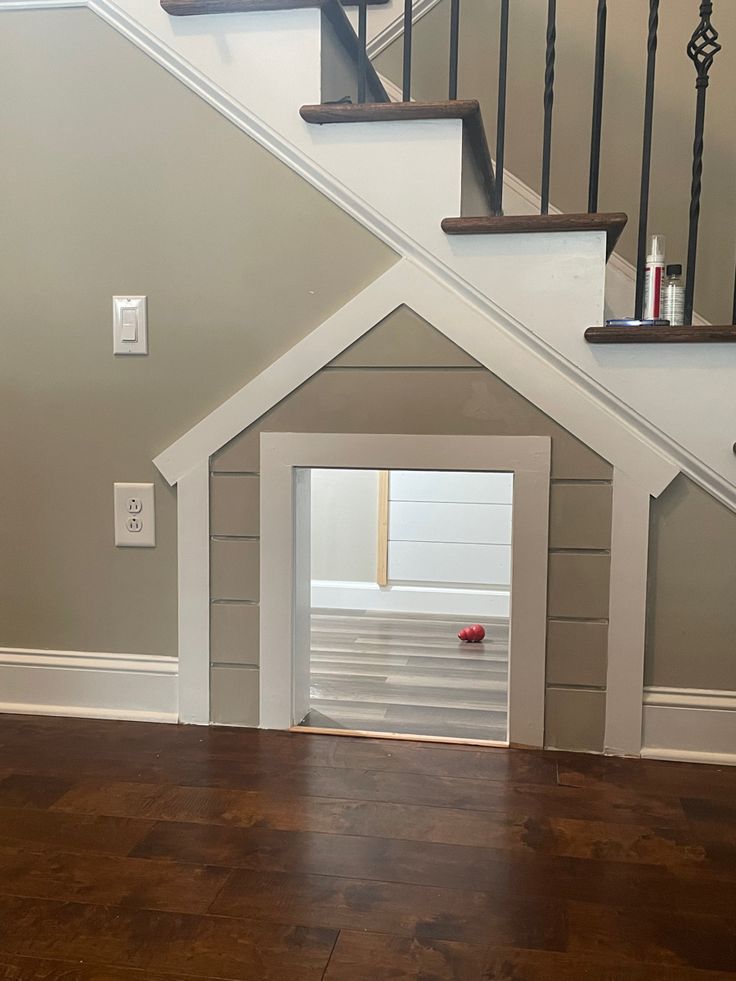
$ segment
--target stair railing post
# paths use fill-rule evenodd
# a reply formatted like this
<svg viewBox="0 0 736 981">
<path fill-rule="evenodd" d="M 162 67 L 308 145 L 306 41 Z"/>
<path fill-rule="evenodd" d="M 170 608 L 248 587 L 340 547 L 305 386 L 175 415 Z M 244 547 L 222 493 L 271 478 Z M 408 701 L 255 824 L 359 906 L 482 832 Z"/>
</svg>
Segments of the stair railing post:
<svg viewBox="0 0 736 981">
<path fill-rule="evenodd" d="M 556 50 L 556 0 L 548 0 L 548 6 L 544 87 L 544 117 L 541 192 L 541 214 L 549 214 L 549 209 L 551 157 L 552 118 L 554 99 L 555 62 Z"/>
<path fill-rule="evenodd" d="M 591 136 L 588 202 L 588 212 L 595 213 L 598 209 L 598 196 L 600 169 L 604 83 L 607 19 L 607 0 L 598 0 L 597 11 L 595 51 L 594 79 Z"/>
<path fill-rule="evenodd" d="M 650 0 L 649 9 L 647 44 L 647 60 L 642 155 L 637 252 L 635 298 L 635 317 L 640 320 L 643 312 L 644 292 L 644 281 L 650 188 L 651 161 L 655 83 L 656 58 L 658 37 L 659 0 Z"/>
<path fill-rule="evenodd" d="M 685 292 L 685 324 L 692 325 L 694 303 L 698 233 L 702 179 L 706 102 L 709 74 L 715 56 L 721 49 L 718 39 L 718 33 L 712 25 L 713 0 L 701 0 L 699 11 L 700 20 L 687 46 L 687 54 L 694 64 L 696 71 L 696 109 L 689 222 Z"/>
<path fill-rule="evenodd" d="M 451 0 L 450 21 L 450 49 L 449 72 L 449 100 L 457 100 L 458 84 L 459 29 L 460 0 Z"/>
<path fill-rule="evenodd" d="M 367 49 L 367 0 L 360 0 L 358 12 L 358 33 L 359 41 L 358 64 L 358 103 L 361 104 L 367 102 L 367 70 L 368 66 Z"/>
<path fill-rule="evenodd" d="M 404 0 L 403 48 L 403 67 L 402 90 L 402 98 L 405 103 L 411 101 L 411 70 L 412 48 L 412 22 L 413 14 L 412 5 L 412 0 Z"/>
<path fill-rule="evenodd" d="M 493 205 L 493 215 L 502 216 L 503 202 L 504 163 L 507 84 L 509 14 L 509 0 L 501 0 L 499 47 L 499 63 L 496 138 L 496 163 Z"/>
</svg>

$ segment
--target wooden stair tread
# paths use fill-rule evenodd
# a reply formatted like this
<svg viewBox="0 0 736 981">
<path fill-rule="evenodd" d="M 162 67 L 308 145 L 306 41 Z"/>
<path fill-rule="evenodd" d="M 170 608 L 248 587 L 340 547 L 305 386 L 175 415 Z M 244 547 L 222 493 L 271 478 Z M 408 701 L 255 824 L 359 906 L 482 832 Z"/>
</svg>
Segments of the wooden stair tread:
<svg viewBox="0 0 736 981">
<path fill-rule="evenodd" d="M 695 326 L 661 326 L 657 327 L 595 326 L 589 327 L 585 332 L 585 340 L 593 344 L 650 343 L 713 343 L 736 342 L 736 325 L 699 325 Z"/>
<path fill-rule="evenodd" d="M 442 228 L 448 235 L 467 235 L 560 232 L 605 231 L 607 236 L 607 258 L 611 254 L 628 220 L 627 215 L 623 213 L 585 213 L 579 214 L 516 216 L 486 216 L 447 218 L 442 221 Z"/>
<path fill-rule="evenodd" d="M 345 104 L 332 104 L 306 105 L 301 107 L 300 114 L 306 122 L 317 124 L 363 122 L 374 121 L 403 121 L 413 119 L 441 119 L 450 118 L 465 119 L 481 111 L 477 100 L 450 100 L 441 102 L 420 102 Z"/>
<path fill-rule="evenodd" d="M 320 125 L 343 123 L 447 119 L 459 119 L 463 121 L 464 130 L 480 176 L 488 204 L 492 202 L 494 179 L 493 165 L 483 123 L 479 102 L 475 100 L 449 100 L 434 102 L 420 102 L 306 105 L 301 107 L 300 114 L 307 123 Z"/>
</svg>

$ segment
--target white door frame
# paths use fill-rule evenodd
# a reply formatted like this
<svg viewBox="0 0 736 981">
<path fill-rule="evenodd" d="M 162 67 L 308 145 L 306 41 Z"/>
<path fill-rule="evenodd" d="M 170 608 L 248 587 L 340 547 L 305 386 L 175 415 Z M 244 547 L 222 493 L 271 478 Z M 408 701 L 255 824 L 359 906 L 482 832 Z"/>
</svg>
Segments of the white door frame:
<svg viewBox="0 0 736 981">
<path fill-rule="evenodd" d="M 514 473 L 512 553 L 511 644 L 509 688 L 509 742 L 515 745 L 542 747 L 544 739 L 545 673 L 549 502 L 551 441 L 548 437 L 524 436 L 400 435 L 261 433 L 260 727 L 286 730 L 296 723 L 294 700 L 295 583 L 296 470 L 316 468 L 352 468 L 386 470 L 504 471 Z"/>
</svg>

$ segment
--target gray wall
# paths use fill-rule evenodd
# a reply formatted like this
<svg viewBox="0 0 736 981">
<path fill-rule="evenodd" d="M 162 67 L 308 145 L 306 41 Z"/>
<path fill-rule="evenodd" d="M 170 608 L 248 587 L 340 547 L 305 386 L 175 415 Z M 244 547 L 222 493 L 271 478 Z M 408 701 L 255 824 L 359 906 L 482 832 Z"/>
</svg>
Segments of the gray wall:
<svg viewBox="0 0 736 981">
<path fill-rule="evenodd" d="M 646 681 L 649 685 L 736 690 L 736 515 L 681 474 L 651 506 L 651 524 Z"/>
<path fill-rule="evenodd" d="M 212 460 L 212 495 L 216 501 L 224 481 L 240 481 L 253 503 L 247 518 L 243 513 L 240 538 L 224 539 L 215 533 L 222 528 L 215 505 L 211 548 L 212 630 L 212 716 L 217 722 L 248 725 L 257 724 L 258 649 L 257 630 L 258 576 L 257 505 L 249 490 L 259 470 L 259 438 L 261 431 L 450 433 L 551 436 L 552 468 L 548 614 L 549 618 L 547 724 L 549 746 L 601 751 L 604 727 L 611 506 L 611 466 L 484 368 L 475 363 L 411 311 L 401 308 L 343 355 L 224 447 Z"/>
<path fill-rule="evenodd" d="M 732 94 L 736 91 L 736 2 L 717 2 L 713 19 L 725 48 L 715 59 L 708 96 L 706 147 L 696 308 L 714 323 L 729 323 L 733 285 L 734 227 L 736 220 L 736 132 Z M 686 43 L 697 23 L 697 0 L 667 0 L 661 5 L 656 91 L 650 229 L 667 235 L 669 262 L 685 262 L 695 99 L 695 72 L 685 53 Z M 602 151 L 600 211 L 626 211 L 632 219 L 618 248 L 629 261 L 635 261 L 642 132 L 648 5 L 645 0 L 618 0 L 608 5 L 608 34 Z M 596 4 L 593 0 L 565 0 L 557 5 L 558 17 L 551 195 L 552 203 L 568 213 L 587 209 L 587 196 Z M 546 14 L 545 0 L 512 0 L 510 26 L 506 165 L 510 172 L 539 192 L 540 182 Z M 499 0 L 479 0 L 461 4 L 459 96 L 480 99 L 492 154 L 494 150 Z M 449 2 L 444 0 L 415 26 L 412 83 L 412 96 L 418 99 L 447 97 Z M 401 38 L 375 61 L 377 69 L 395 82 L 401 81 Z"/>
<path fill-rule="evenodd" d="M 3 12 L 0 51 L 0 165 L 4 177 L 0 247 L 3 351 L 0 360 L 0 556 L 0 646 L 176 654 L 175 496 L 150 464 L 154 456 L 395 261 L 393 253 L 88 10 Z M 113 548 L 112 485 L 115 481 L 156 481 L 158 547 L 152 551 Z M 111 296 L 128 292 L 149 296 L 150 357 L 114 359 L 112 355 Z"/>
</svg>

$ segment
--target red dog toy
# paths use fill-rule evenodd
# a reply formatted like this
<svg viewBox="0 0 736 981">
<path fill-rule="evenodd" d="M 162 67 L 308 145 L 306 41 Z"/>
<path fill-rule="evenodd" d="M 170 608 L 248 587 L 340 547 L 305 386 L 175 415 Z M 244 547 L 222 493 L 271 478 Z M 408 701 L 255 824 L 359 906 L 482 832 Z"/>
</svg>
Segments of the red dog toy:
<svg viewBox="0 0 736 981">
<path fill-rule="evenodd" d="M 475 624 L 459 630 L 457 637 L 461 640 L 470 643 L 477 643 L 483 640 L 485 636 L 485 629 L 479 624 Z"/>
</svg>

